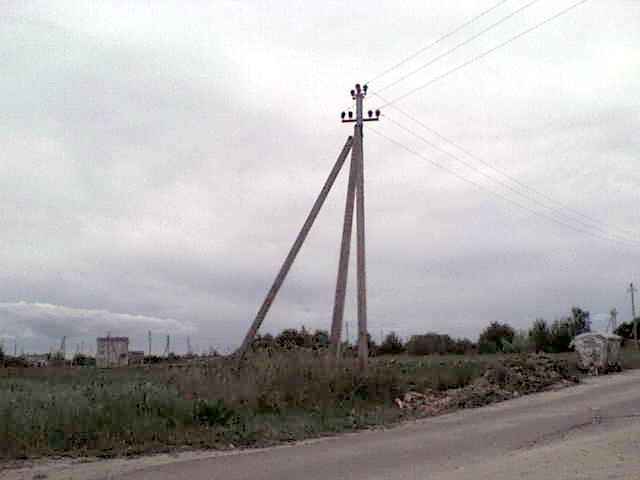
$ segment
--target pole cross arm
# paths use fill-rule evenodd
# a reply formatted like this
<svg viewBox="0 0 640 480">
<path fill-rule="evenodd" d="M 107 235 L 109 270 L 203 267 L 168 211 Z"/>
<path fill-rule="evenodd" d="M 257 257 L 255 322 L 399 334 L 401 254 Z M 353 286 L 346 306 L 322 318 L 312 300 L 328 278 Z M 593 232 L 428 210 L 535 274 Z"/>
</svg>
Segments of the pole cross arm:
<svg viewBox="0 0 640 480">
<path fill-rule="evenodd" d="M 344 119 L 343 118 L 342 123 L 356 123 L 359 121 L 356 119 Z M 363 122 L 374 121 L 379 121 L 379 118 L 363 118 L 361 121 Z"/>
</svg>

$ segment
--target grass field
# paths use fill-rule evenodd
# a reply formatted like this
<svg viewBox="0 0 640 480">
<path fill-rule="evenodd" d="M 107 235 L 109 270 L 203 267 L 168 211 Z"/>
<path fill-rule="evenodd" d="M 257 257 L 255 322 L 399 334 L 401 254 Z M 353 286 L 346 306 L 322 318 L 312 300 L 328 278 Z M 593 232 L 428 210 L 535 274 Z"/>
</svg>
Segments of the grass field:
<svg viewBox="0 0 640 480">
<path fill-rule="evenodd" d="M 406 391 L 444 390 L 468 386 L 491 371 L 491 378 L 501 377 L 504 383 L 514 374 L 503 365 L 524 365 L 532 368 L 541 359 L 534 355 L 459 355 L 412 357 L 406 355 L 374 358 L 366 374 L 358 373 L 354 359 L 345 359 L 336 374 L 329 374 L 318 354 L 310 351 L 293 351 L 270 354 L 265 352 L 253 354 L 239 372 L 230 359 L 219 358 L 208 361 L 105 370 L 83 367 L 36 369 L 0 369 L 0 455 L 5 458 L 20 458 L 52 454 L 91 455 L 126 455 L 185 447 L 193 448 L 241 446 L 258 446 L 396 422 L 412 415 L 394 406 L 393 399 Z M 553 355 L 553 363 L 561 366 L 563 376 L 573 375 L 572 354 Z M 625 367 L 640 367 L 640 353 L 634 349 L 625 349 Z M 463 405 L 483 404 L 493 400 L 487 396 Z M 539 386 L 519 385 L 524 392 L 537 390 Z"/>
</svg>

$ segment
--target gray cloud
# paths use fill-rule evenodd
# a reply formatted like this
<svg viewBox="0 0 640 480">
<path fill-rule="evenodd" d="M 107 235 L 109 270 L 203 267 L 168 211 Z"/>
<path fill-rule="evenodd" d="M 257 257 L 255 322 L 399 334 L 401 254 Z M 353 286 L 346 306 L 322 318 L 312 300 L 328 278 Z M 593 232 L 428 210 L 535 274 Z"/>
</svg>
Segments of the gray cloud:
<svg viewBox="0 0 640 480">
<path fill-rule="evenodd" d="M 140 348 L 145 345 L 147 329 L 176 335 L 176 350 L 184 350 L 186 334 L 201 348 L 233 346 L 240 341 L 350 130 L 336 120 L 353 82 L 365 80 L 489 6 L 481 0 L 431 8 L 416 0 L 400 11 L 392 2 L 357 2 L 353 5 L 216 2 L 210 5 L 169 2 L 123 6 L 120 2 L 4 4 L 0 18 L 0 85 L 5 97 L 0 125 L 3 156 L 0 165 L 0 301 L 14 309 L 0 316 L 0 336 L 22 338 L 29 349 L 46 349 L 62 335 L 88 343 L 108 329 L 129 333 Z M 566 314 L 574 303 L 592 311 L 600 323 L 612 306 L 628 317 L 625 287 L 637 274 L 638 251 L 557 225 L 457 179 L 370 133 L 366 133 L 367 235 L 371 331 L 395 329 L 405 335 L 430 329 L 473 338 L 489 320 L 508 321 L 521 329 L 539 315 L 549 319 Z M 591 1 L 562 19 L 401 102 L 400 106 L 491 164 L 595 219 L 609 233 L 624 227 L 639 239 L 637 201 L 638 99 L 638 2 L 618 0 L 605 4 Z M 342 174 L 265 323 L 265 331 L 288 327 L 329 328 L 346 180 Z M 561 8 L 556 2 L 542 2 L 533 10 L 387 92 L 397 96 Z M 538 210 L 538 206 L 408 136 L 384 118 L 375 128 L 482 185 Z M 424 55 L 371 86 L 371 92 L 430 58 Z M 436 54 L 483 27 L 479 24 L 431 52 Z M 418 129 L 390 107 L 384 115 Z M 354 325 L 355 305 L 350 297 L 346 315 Z M 30 320 L 17 316 L 18 307 L 30 312 Z M 368 105 L 381 103 L 371 94 Z M 427 137 L 448 149 L 437 137 Z"/>
</svg>

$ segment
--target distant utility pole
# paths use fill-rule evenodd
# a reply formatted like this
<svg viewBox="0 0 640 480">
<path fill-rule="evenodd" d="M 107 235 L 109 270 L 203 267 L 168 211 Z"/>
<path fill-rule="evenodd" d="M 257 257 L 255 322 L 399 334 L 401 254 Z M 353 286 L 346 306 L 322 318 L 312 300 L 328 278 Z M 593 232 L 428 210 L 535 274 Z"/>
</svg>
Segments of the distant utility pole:
<svg viewBox="0 0 640 480">
<path fill-rule="evenodd" d="M 163 356 L 168 357 L 170 352 L 170 335 L 167 335 L 166 338 L 166 344 L 164 354 Z"/>
<path fill-rule="evenodd" d="M 637 344 L 638 338 L 638 326 L 636 321 L 635 300 L 634 294 L 637 290 L 634 286 L 633 282 L 631 282 L 628 291 L 630 294 L 631 298 L 632 320 L 634 331 L 634 339 Z"/>
<path fill-rule="evenodd" d="M 614 333 L 617 327 L 617 316 L 618 312 L 617 311 L 614 307 L 610 312 L 610 317 L 609 321 L 607 325 L 607 331 L 609 331 L 612 333 Z"/>
<path fill-rule="evenodd" d="M 151 330 L 148 330 L 148 355 L 151 356 L 152 354 L 152 337 Z"/>
<path fill-rule="evenodd" d="M 340 355 L 340 343 L 341 339 L 352 227 L 355 205 L 356 213 L 357 257 L 358 342 L 359 363 L 362 369 L 366 367 L 368 356 L 365 255 L 365 229 L 363 154 L 363 122 L 379 120 L 380 112 L 368 111 L 368 119 L 363 116 L 363 102 L 368 87 L 357 84 L 351 92 L 352 99 L 356 100 L 356 112 L 342 112 L 342 123 L 354 123 L 354 136 L 348 138 L 339 156 L 295 241 L 286 257 L 239 350 L 239 360 L 241 360 L 251 344 L 308 234 L 348 155 L 351 150 L 351 160 L 343 226 L 340 256 L 334 302 L 334 306 L 329 349 L 331 362 L 335 364 Z"/>
<path fill-rule="evenodd" d="M 190 337 L 187 337 L 187 341 L 186 339 L 187 345 L 187 355 L 191 356 L 192 354 L 192 347 L 190 341 Z"/>
<path fill-rule="evenodd" d="M 350 325 L 348 321 L 346 323 L 345 321 L 346 336 L 347 340 L 347 344 L 350 344 L 350 336 L 349 327 Z"/>
</svg>

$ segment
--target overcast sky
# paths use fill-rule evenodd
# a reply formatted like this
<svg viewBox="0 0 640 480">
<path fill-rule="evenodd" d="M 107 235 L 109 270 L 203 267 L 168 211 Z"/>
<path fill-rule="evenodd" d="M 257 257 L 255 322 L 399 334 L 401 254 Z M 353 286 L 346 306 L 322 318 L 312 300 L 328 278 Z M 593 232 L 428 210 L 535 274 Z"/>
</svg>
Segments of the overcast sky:
<svg viewBox="0 0 640 480">
<path fill-rule="evenodd" d="M 382 1 L 46 2 L 0 1 L 0 337 L 6 350 L 47 351 L 66 334 L 69 351 L 81 342 L 95 350 L 96 335 L 130 335 L 134 348 L 146 348 L 146 331 L 152 329 L 155 352 L 161 352 L 170 333 L 174 351 L 185 351 L 187 335 L 198 351 L 211 346 L 224 351 L 238 346 L 352 127 L 338 121 L 355 82 L 366 82 L 500 1 L 400 2 Z M 365 161 L 369 322 L 373 337 L 395 329 L 402 336 L 433 331 L 476 339 L 483 326 L 496 319 L 524 329 L 537 317 L 553 320 L 578 305 L 592 312 L 597 330 L 605 327 L 609 309 L 616 307 L 622 321 L 630 317 L 629 281 L 640 283 L 640 156 L 640 3 L 636 0 L 591 0 L 511 43 L 385 108 L 375 130 L 410 150 L 365 129 Z M 330 328 L 347 170 L 343 171 L 261 330 L 275 332 L 287 327 Z M 391 101 L 566 8 L 574 0 L 541 0 L 435 62 L 430 61 L 530 2 L 508 0 L 476 21 L 370 84 L 366 109 L 385 104 L 375 92 Z M 463 164 L 398 127 L 397 122 L 468 163 Z M 354 338 L 356 321 L 352 287 L 345 315 Z M 474 155 L 472 159 L 422 127 L 433 129 Z M 413 75 L 389 88 L 383 87 L 414 71 Z M 396 106 L 420 122 L 405 118 Z M 501 176 L 487 164 L 517 180 Z"/>
</svg>

